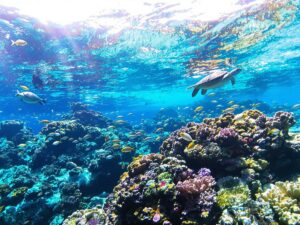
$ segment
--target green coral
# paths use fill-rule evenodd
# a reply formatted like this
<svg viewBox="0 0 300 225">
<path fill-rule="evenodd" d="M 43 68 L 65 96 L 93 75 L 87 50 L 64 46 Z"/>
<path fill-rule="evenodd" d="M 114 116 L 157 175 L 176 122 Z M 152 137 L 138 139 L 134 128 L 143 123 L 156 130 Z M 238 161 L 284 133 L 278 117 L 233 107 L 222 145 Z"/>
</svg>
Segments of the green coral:
<svg viewBox="0 0 300 225">
<path fill-rule="evenodd" d="M 271 184 L 269 188 L 268 188 L 263 192 L 257 196 L 264 201 L 269 202 L 273 209 L 276 213 L 279 219 L 282 224 L 300 224 L 300 176 L 297 181 L 293 182 L 289 181 L 283 182 L 276 182 L 275 184 Z"/>
<path fill-rule="evenodd" d="M 255 160 L 254 158 L 250 157 L 248 158 L 242 158 L 241 161 L 242 166 L 252 169 L 256 171 L 261 171 L 265 169 L 266 169 L 269 164 L 266 160 L 262 159 L 259 159 Z"/>
<path fill-rule="evenodd" d="M 232 184 L 234 185 L 230 187 L 221 188 L 218 192 L 217 195 L 217 204 L 222 208 L 230 207 L 235 206 L 243 205 L 249 201 L 250 199 L 250 191 L 247 185 L 240 183 L 236 184 Z"/>
<path fill-rule="evenodd" d="M 23 196 L 26 192 L 28 189 L 28 187 L 20 187 L 15 189 L 8 195 L 11 197 L 16 197 Z"/>
<path fill-rule="evenodd" d="M 184 220 L 182 223 L 182 225 L 196 225 L 199 223 L 197 221 L 191 220 Z"/>
<path fill-rule="evenodd" d="M 167 180 L 172 179 L 172 175 L 171 174 L 167 172 L 162 172 L 164 173 L 159 174 L 158 179 L 159 181 L 163 180 Z"/>
</svg>

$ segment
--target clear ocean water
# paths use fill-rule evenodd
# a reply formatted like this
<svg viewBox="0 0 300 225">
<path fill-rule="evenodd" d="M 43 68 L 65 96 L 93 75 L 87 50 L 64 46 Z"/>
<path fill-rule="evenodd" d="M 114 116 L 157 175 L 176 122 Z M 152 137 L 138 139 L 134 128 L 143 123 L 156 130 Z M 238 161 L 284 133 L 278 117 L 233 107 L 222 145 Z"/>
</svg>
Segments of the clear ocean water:
<svg viewBox="0 0 300 225">
<path fill-rule="evenodd" d="M 83 222 L 75 219 L 63 224 L 118 224 L 122 225 L 147 224 L 300 224 L 300 195 L 294 196 L 295 208 L 288 208 L 288 219 L 284 218 L 284 206 L 273 203 L 282 199 L 272 200 L 269 206 L 274 219 L 262 219 L 255 213 L 247 220 L 238 219 L 237 213 L 231 213 L 232 220 L 225 221 L 221 215 L 234 209 L 223 207 L 200 211 L 197 215 L 211 211 L 206 222 L 202 215 L 197 219 L 184 219 L 190 212 L 186 211 L 175 219 L 167 216 L 162 202 L 153 205 L 136 202 L 146 215 L 143 220 L 137 209 L 126 213 L 122 207 L 132 208 L 131 204 L 120 201 L 118 206 L 111 210 L 114 200 L 110 199 L 105 207 L 104 203 L 116 185 L 121 185 L 120 177 L 135 157 L 159 152 L 166 157 L 170 157 L 162 147 L 165 140 L 176 135 L 176 131 L 190 122 L 200 123 L 206 118 L 216 118 L 227 113 L 239 114 L 247 110 L 258 110 L 269 118 L 279 111 L 292 112 L 295 123 L 289 128 L 290 136 L 284 133 L 285 128 L 271 126 L 268 135 L 278 134 L 286 140 L 300 132 L 300 2 L 296 0 L 218 0 L 122 1 L 72 1 L 65 3 L 46 1 L 40 3 L 16 1 L 0 1 L 0 135 L 0 224 L 40 224 L 60 224 L 75 211 L 97 207 L 104 208 L 105 213 L 120 216 L 117 222 L 112 219 L 106 221 L 94 213 L 92 217 L 97 219 Z M 299 175 L 298 164 L 282 156 L 288 166 L 281 170 L 272 166 L 264 172 L 260 171 L 254 179 L 262 184 L 261 189 L 277 182 L 293 182 Z M 209 75 L 229 73 L 238 67 L 241 71 L 234 76 L 235 85 L 229 81 L 220 87 L 209 89 L 205 95 L 198 93 L 194 98 L 189 87 Z M 216 181 L 216 196 L 221 196 L 221 177 L 238 177 L 244 185 L 248 185 L 253 201 L 260 201 L 254 198 L 264 191 L 254 192 L 253 185 L 241 175 L 242 171 L 219 175 L 217 167 L 208 163 L 203 166 L 210 169 Z M 185 130 L 177 135 L 190 144 L 187 148 L 202 141 Z M 38 101 L 33 104 L 28 103 L 25 97 L 17 96 L 17 92 L 32 92 L 45 102 Z M 196 170 L 185 152 L 183 158 L 191 169 Z M 243 158 L 260 159 L 255 152 Z M 269 180 L 259 177 L 263 172 L 274 178 Z M 263 159 L 273 166 L 272 160 L 263 155 Z M 148 215 L 145 206 L 155 211 Z M 249 207 L 238 203 L 237 207 Z M 293 153 L 289 157 L 299 157 Z M 16 128 L 19 122 L 22 129 Z M 98 162 L 101 157 L 106 159 Z M 239 160 L 232 156 L 232 160 Z"/>
</svg>

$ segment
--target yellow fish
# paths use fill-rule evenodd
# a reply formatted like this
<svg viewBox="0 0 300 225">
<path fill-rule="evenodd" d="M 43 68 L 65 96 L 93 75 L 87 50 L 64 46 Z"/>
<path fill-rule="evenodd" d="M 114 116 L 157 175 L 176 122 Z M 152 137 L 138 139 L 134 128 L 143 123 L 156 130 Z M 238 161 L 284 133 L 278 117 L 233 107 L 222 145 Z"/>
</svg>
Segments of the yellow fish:
<svg viewBox="0 0 300 225">
<path fill-rule="evenodd" d="M 130 152 L 134 150 L 135 149 L 129 146 L 126 146 L 122 148 L 121 151 L 121 152 L 126 153 Z"/>
<path fill-rule="evenodd" d="M 46 124 L 50 123 L 50 121 L 45 119 L 46 120 L 40 120 L 39 123 Z"/>
<path fill-rule="evenodd" d="M 112 126 L 108 126 L 107 129 L 114 129 L 115 127 L 111 125 Z"/>
<path fill-rule="evenodd" d="M 272 129 L 268 131 L 268 135 L 278 135 L 279 134 L 280 136 L 281 131 L 279 129 L 275 128 Z"/>
<path fill-rule="evenodd" d="M 26 86 L 24 85 L 20 85 L 20 88 L 24 90 L 25 91 L 31 90 Z"/>
<path fill-rule="evenodd" d="M 157 128 L 155 132 L 156 133 L 160 132 L 164 129 L 162 128 Z"/>
<path fill-rule="evenodd" d="M 234 101 L 229 101 L 228 104 L 230 105 L 234 104 Z"/>
<path fill-rule="evenodd" d="M 112 140 L 113 143 L 117 143 L 122 142 L 118 139 L 116 139 Z"/>
<path fill-rule="evenodd" d="M 197 106 L 199 107 L 195 108 L 194 112 L 198 112 L 202 110 L 203 108 L 203 106 Z"/>
<path fill-rule="evenodd" d="M 137 137 L 135 134 L 130 134 L 128 137 L 128 138 L 133 139 Z"/>
<path fill-rule="evenodd" d="M 187 147 L 187 149 L 190 149 L 194 147 L 195 146 L 195 142 L 193 141 L 189 143 Z"/>
<path fill-rule="evenodd" d="M 115 124 L 125 124 L 127 122 L 123 120 L 117 120 L 116 119 Z"/>
<path fill-rule="evenodd" d="M 212 97 L 216 95 L 216 93 L 212 92 L 213 93 L 209 93 L 208 96 Z"/>
<path fill-rule="evenodd" d="M 113 149 L 119 149 L 120 147 L 120 145 L 116 143 L 112 145 Z"/>
<path fill-rule="evenodd" d="M 15 41 L 11 40 L 11 46 L 24 46 L 28 44 L 25 40 L 19 39 Z"/>
<path fill-rule="evenodd" d="M 221 111 L 224 113 L 233 112 L 235 109 L 236 108 L 231 107 L 223 110 Z"/>
</svg>

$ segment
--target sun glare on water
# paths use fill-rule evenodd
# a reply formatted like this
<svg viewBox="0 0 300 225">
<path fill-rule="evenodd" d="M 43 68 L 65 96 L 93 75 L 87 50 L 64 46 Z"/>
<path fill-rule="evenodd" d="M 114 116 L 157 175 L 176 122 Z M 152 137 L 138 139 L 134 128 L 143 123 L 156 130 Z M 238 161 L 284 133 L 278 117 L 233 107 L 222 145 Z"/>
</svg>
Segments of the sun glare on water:
<svg viewBox="0 0 300 225">
<path fill-rule="evenodd" d="M 239 0 L 188 0 L 184 1 L 180 0 L 109 0 L 111 1 L 103 0 L 74 0 L 70 1 L 52 0 L 0 0 L 0 5 L 8 6 L 17 8 L 21 13 L 38 19 L 43 23 L 51 22 L 63 25 L 85 20 L 94 15 L 99 15 L 115 11 L 123 11 L 128 13 L 133 16 L 147 16 L 159 6 L 163 7 L 169 5 L 173 6 L 169 9 L 181 13 L 174 15 L 174 19 L 179 20 L 190 19 L 190 18 L 202 20 L 215 20 L 226 14 L 240 10 L 242 6 L 238 4 Z M 255 0 L 250 4 L 255 4 L 263 2 L 263 0 Z"/>
</svg>

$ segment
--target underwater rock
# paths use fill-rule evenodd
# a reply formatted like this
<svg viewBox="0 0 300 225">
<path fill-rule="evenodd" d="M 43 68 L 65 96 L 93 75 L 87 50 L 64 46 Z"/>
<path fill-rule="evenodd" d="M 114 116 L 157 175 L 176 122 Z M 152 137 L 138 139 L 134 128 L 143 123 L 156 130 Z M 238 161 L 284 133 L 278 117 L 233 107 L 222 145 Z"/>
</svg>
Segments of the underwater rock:
<svg viewBox="0 0 300 225">
<path fill-rule="evenodd" d="M 87 110 L 88 109 L 88 105 L 80 102 L 72 102 L 70 105 L 71 111 L 74 113 L 77 111 Z"/>
<path fill-rule="evenodd" d="M 0 122 L 0 137 L 5 137 L 9 140 L 14 142 L 15 145 L 17 145 L 25 142 L 31 138 L 32 138 L 32 134 L 31 131 L 26 128 L 25 127 L 23 122 L 14 120 L 6 120 L 8 121 L 4 121 Z"/>
<path fill-rule="evenodd" d="M 80 146 L 81 142 L 86 143 L 83 139 L 88 133 L 84 126 L 77 122 L 73 120 L 68 120 L 66 121 L 61 121 L 53 122 L 48 124 L 42 129 L 41 134 L 46 136 L 44 145 L 34 151 L 32 158 L 31 166 L 34 168 L 40 167 L 46 164 L 49 164 L 55 161 L 59 156 L 64 154 L 75 155 L 79 154 L 80 151 L 76 150 L 76 145 Z"/>
<path fill-rule="evenodd" d="M 82 194 L 79 188 L 78 184 L 69 182 L 71 183 L 65 183 L 61 184 L 60 191 L 61 195 L 60 202 L 55 206 L 55 210 L 57 210 L 61 211 L 66 215 L 70 214 L 70 213 L 79 207 L 80 201 L 81 201 L 80 198 Z"/>
<path fill-rule="evenodd" d="M 87 105 L 79 102 L 73 102 L 75 103 L 71 103 L 71 106 L 72 114 L 66 117 L 66 119 L 73 120 L 75 120 L 81 124 L 85 126 L 92 126 L 102 128 L 104 128 L 112 124 L 112 120 L 109 119 L 99 112 L 94 111 L 89 109 Z"/>
<path fill-rule="evenodd" d="M 18 165 L 26 164 L 26 162 L 23 158 L 22 160 L 20 153 L 20 149 L 17 147 L 15 145 L 12 141 L 8 141 L 6 138 L 0 138 L 0 169 L 9 168 Z"/>
<path fill-rule="evenodd" d="M 86 126 L 91 126 L 100 127 L 100 128 L 107 127 L 112 122 L 100 113 L 90 110 L 81 110 L 79 111 L 74 112 L 72 119 L 74 119 Z"/>
<path fill-rule="evenodd" d="M 5 137 L 9 139 L 11 139 L 24 128 L 24 123 L 20 121 L 12 120 L 8 120 L 6 121 L 2 121 L 0 124 L 0 137 Z"/>
</svg>

